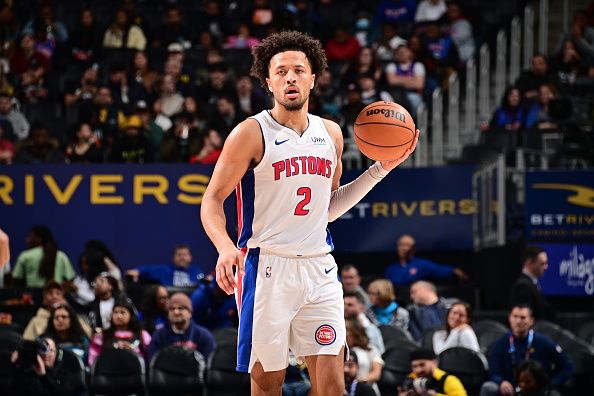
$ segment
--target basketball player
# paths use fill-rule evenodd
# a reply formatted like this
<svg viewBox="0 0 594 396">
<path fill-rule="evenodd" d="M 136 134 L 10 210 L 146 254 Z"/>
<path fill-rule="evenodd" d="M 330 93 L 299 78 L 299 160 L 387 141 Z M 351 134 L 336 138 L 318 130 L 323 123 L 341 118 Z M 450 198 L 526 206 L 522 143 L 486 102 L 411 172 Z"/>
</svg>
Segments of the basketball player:
<svg viewBox="0 0 594 396">
<path fill-rule="evenodd" d="M 308 98 L 317 78 L 326 67 L 326 58 L 319 41 L 298 32 L 283 32 L 270 36 L 255 48 L 252 75 L 257 77 L 274 98 L 274 107 L 242 121 L 228 137 L 202 201 L 201 214 L 202 224 L 219 252 L 215 276 L 220 287 L 229 294 L 235 292 L 240 316 L 237 370 L 251 373 L 251 395 L 280 395 L 290 350 L 307 363 L 312 385 L 312 395 L 339 396 L 344 392 L 343 368 L 345 333 L 341 285 L 337 278 L 337 267 L 331 254 L 333 243 L 326 226 L 353 206 L 377 183 L 411 154 L 418 140 L 418 130 L 413 142 L 401 159 L 374 164 L 356 180 L 340 187 L 342 143 L 342 132 L 336 123 L 308 114 Z M 239 250 L 227 234 L 223 203 L 236 186 L 239 214 Z"/>
</svg>

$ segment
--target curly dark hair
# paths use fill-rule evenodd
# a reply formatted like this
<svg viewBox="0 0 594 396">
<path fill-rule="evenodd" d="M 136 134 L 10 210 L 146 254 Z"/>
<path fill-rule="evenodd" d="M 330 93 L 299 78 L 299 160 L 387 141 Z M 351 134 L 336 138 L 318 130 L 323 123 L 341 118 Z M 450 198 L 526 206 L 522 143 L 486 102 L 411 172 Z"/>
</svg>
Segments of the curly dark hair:
<svg viewBox="0 0 594 396">
<path fill-rule="evenodd" d="M 273 34 L 264 39 L 261 43 L 254 48 L 252 52 L 254 59 L 250 74 L 260 80 L 262 87 L 268 92 L 266 80 L 269 76 L 269 67 L 271 58 L 279 53 L 287 51 L 300 51 L 305 54 L 310 64 L 313 74 L 320 76 L 323 71 L 327 68 L 327 59 L 320 41 L 306 34 L 296 31 L 284 31 L 279 33 Z"/>
</svg>

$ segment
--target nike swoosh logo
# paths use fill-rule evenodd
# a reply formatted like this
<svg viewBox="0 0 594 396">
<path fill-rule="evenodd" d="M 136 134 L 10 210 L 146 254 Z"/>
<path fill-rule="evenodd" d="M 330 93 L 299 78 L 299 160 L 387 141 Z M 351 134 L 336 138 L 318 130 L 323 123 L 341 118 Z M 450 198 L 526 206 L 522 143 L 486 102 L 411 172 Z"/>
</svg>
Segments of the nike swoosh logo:
<svg viewBox="0 0 594 396">
<path fill-rule="evenodd" d="M 325 274 L 329 274 L 334 268 L 334 267 L 329 268 L 331 269 L 324 269 Z"/>
<path fill-rule="evenodd" d="M 285 139 L 287 140 L 283 140 L 281 141 L 275 140 L 275 144 L 278 145 L 280 145 L 290 140 L 291 139 Z"/>
</svg>

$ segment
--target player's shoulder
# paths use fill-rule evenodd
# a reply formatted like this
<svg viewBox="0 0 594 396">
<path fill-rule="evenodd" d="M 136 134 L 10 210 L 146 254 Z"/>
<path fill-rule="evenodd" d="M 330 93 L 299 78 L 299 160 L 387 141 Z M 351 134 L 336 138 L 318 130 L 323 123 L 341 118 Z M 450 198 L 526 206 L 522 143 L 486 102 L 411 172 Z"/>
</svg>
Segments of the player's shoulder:
<svg viewBox="0 0 594 396">
<path fill-rule="evenodd" d="M 253 117 L 249 117 L 244 120 L 237 125 L 231 132 L 230 136 L 235 135 L 253 135 L 261 133 L 261 126 L 259 122 Z"/>
</svg>

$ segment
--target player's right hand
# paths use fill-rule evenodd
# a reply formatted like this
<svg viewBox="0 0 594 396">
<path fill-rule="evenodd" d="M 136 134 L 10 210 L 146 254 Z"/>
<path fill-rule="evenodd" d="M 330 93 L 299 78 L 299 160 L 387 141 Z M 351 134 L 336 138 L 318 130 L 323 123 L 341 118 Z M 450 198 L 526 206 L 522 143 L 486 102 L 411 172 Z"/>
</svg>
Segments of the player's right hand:
<svg viewBox="0 0 594 396">
<path fill-rule="evenodd" d="M 215 270 L 216 274 L 216 280 L 219 287 L 229 295 L 234 293 L 234 291 L 237 287 L 237 284 L 233 267 L 237 267 L 238 271 L 242 276 L 245 274 L 244 259 L 242 252 L 233 246 L 220 251 Z"/>
</svg>

